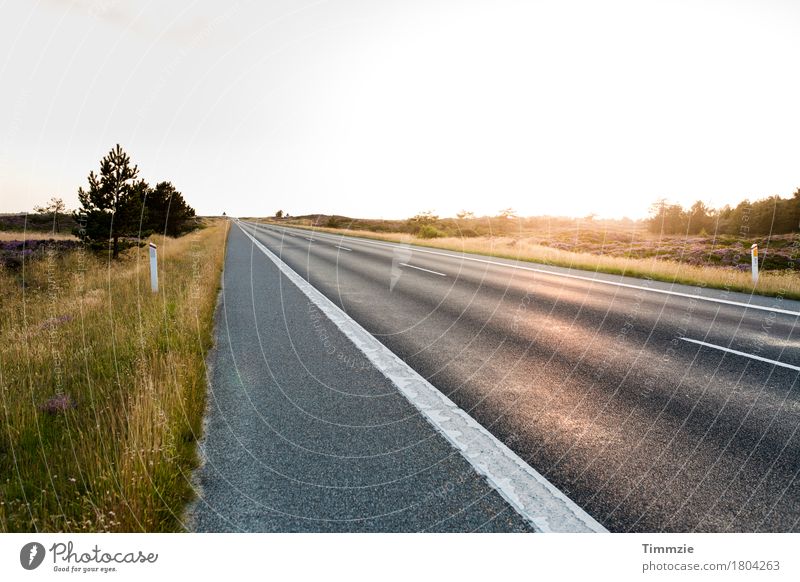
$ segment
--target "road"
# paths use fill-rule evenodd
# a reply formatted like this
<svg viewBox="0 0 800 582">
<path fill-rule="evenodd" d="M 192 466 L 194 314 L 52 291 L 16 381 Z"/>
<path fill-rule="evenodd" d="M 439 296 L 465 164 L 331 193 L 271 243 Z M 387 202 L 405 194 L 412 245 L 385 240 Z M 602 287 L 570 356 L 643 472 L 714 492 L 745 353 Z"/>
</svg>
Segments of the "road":
<svg viewBox="0 0 800 582">
<path fill-rule="evenodd" d="M 545 267 L 517 262 L 265 225 L 243 224 L 258 240 L 592 516 L 611 531 L 798 531 L 800 527 L 800 427 L 798 302 Z M 295 322 L 291 333 L 311 322 Z"/>
<path fill-rule="evenodd" d="M 215 317 L 215 347 L 209 355 L 209 407 L 200 448 L 202 464 L 195 475 L 198 497 L 186 516 L 186 528 L 202 532 L 378 532 L 397 531 L 514 532 L 547 531 L 523 516 L 436 430 L 383 373 L 370 363 L 347 336 L 235 226 L 229 233 L 221 295 Z M 585 530 L 580 520 L 565 525 L 568 532 Z"/>
</svg>

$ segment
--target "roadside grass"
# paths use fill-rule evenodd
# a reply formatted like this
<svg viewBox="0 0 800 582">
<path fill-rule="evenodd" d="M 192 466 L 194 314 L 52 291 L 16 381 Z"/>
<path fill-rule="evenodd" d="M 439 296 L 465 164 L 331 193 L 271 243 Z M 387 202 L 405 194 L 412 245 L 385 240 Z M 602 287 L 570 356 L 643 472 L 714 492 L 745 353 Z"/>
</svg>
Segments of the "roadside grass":
<svg viewBox="0 0 800 582">
<path fill-rule="evenodd" d="M 21 271 L 0 270 L 0 476 L 0 531 L 136 532 L 181 530 L 180 515 L 191 496 L 190 473 L 196 462 L 196 440 L 200 436 L 206 389 L 205 356 L 212 342 L 212 323 L 224 253 L 228 221 L 211 221 L 207 227 L 175 239 L 156 235 L 150 239 L 158 245 L 160 290 L 156 295 L 150 291 L 148 248 L 129 248 L 118 261 L 110 261 L 82 249 L 48 253 L 42 258 L 25 262 Z"/>
<path fill-rule="evenodd" d="M 421 238 L 405 233 L 392 233 L 309 226 L 261 220 L 266 223 L 383 241 L 407 243 L 415 245 L 459 252 L 470 253 L 603 273 L 653 279 L 659 281 L 794 299 L 800 299 L 800 275 L 796 269 L 787 269 L 760 271 L 758 285 L 753 287 L 750 271 L 729 266 L 699 265 L 677 260 L 663 259 L 656 256 L 645 258 L 629 257 L 571 251 L 537 244 L 534 237 L 512 237 L 508 236 L 492 237 L 461 237 Z M 792 261 L 800 264 L 800 237 L 791 246 Z M 705 252 L 711 255 L 714 249 L 709 248 Z"/>
</svg>

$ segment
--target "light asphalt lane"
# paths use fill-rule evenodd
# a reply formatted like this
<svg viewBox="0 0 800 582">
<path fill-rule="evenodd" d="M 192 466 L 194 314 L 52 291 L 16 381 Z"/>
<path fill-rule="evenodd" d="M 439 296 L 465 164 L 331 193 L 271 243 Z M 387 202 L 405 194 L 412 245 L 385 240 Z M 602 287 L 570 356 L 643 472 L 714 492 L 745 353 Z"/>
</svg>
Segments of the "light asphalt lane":
<svg viewBox="0 0 800 582">
<path fill-rule="evenodd" d="M 800 321 L 800 302 L 777 297 L 769 297 L 639 279 L 534 265 L 525 262 L 477 256 L 348 237 L 351 246 L 362 245 L 359 251 L 364 258 L 386 262 L 398 248 L 415 255 L 413 264 L 396 263 L 400 266 L 458 280 L 460 285 L 470 279 L 484 290 L 493 284 L 487 275 L 496 270 L 508 272 L 514 268 L 516 278 L 534 280 L 541 293 L 548 290 L 566 300 L 568 294 L 585 293 L 580 307 L 588 309 L 594 306 L 605 308 L 614 301 L 634 303 L 644 317 L 658 316 L 660 324 L 674 324 L 689 311 L 692 315 L 689 322 L 702 337 L 688 337 L 686 341 L 695 340 L 713 343 L 746 357 L 750 353 L 756 359 L 767 359 L 793 366 L 800 363 L 800 350 L 795 349 L 800 343 L 791 337 Z M 319 244 L 315 252 L 330 247 L 335 248 L 343 236 L 315 233 L 310 241 Z M 505 290 L 508 284 L 507 277 L 496 290 Z M 283 234 L 291 229 L 267 227 Z M 338 262 L 338 268 L 346 269 L 346 262 Z M 265 225 L 257 225 L 263 232 Z"/>
<path fill-rule="evenodd" d="M 670 295 L 683 298 L 737 306 L 746 306 L 751 309 L 785 314 L 792 316 L 800 316 L 800 301 L 786 300 L 779 295 L 775 297 L 748 294 L 720 289 L 704 288 L 677 283 L 671 283 L 554 266 L 544 265 L 508 258 L 494 257 L 407 244 L 382 241 L 360 237 L 356 231 L 347 235 L 333 234 L 313 230 L 313 237 L 307 236 L 309 230 L 303 229 L 277 226 L 267 223 L 241 222 L 258 230 L 268 229 L 286 236 L 301 236 L 307 240 L 328 243 L 345 242 L 365 248 L 372 247 L 381 247 L 389 249 L 400 247 L 407 248 L 430 257 L 461 262 L 467 261 L 502 267 L 509 267 L 549 276 L 563 277 L 595 285 L 607 285 Z"/>
<path fill-rule="evenodd" d="M 203 463 L 196 475 L 199 497 L 187 515 L 187 526 L 194 531 L 248 531 L 271 532 L 318 531 L 390 531 L 525 532 L 533 529 L 421 415 L 308 298 L 275 267 L 237 228 L 230 229 L 221 298 L 215 318 L 215 348 L 209 357 L 210 373 L 209 411 L 200 450 Z"/>
<path fill-rule="evenodd" d="M 616 531 L 792 531 L 797 529 L 800 510 L 797 477 L 800 470 L 800 399 L 797 392 L 800 338 L 797 327 L 798 302 L 543 267 L 393 244 L 315 233 L 310 241 L 289 235 L 288 229 L 256 228 L 257 238 L 380 340 L 606 526 Z M 402 266 L 406 264 L 444 274 L 440 276 Z M 335 245 L 353 249 L 342 253 Z"/>
</svg>

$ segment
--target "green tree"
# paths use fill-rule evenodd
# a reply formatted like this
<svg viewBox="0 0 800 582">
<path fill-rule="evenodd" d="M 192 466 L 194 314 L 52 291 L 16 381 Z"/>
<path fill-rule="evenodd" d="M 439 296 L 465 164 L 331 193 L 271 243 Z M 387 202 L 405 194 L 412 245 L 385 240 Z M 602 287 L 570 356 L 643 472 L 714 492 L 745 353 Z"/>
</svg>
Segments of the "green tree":
<svg viewBox="0 0 800 582">
<path fill-rule="evenodd" d="M 434 226 L 440 218 L 430 210 L 417 213 L 417 214 L 406 220 L 405 231 L 417 235 L 425 228 L 425 232 L 432 232 L 431 229 L 436 230 Z"/>
<path fill-rule="evenodd" d="M 784 216 L 785 224 L 783 232 L 795 232 L 800 231 L 800 187 L 793 194 L 792 198 L 788 199 L 786 203 L 786 207 L 782 214 Z"/>
<path fill-rule="evenodd" d="M 750 230 L 751 204 L 749 200 L 745 199 L 738 204 L 731 210 L 727 227 L 727 233 L 739 236 L 742 236 L 749 233 Z"/>
<path fill-rule="evenodd" d="M 93 241 L 111 241 L 113 256 L 117 258 L 119 251 L 119 237 L 137 234 L 141 225 L 142 209 L 141 193 L 147 186 L 141 181 L 137 182 L 138 167 L 132 164 L 128 156 L 118 144 L 101 160 L 99 175 L 91 171 L 88 177 L 89 186 L 87 191 L 79 187 L 78 195 L 86 225 L 83 238 Z"/>
<path fill-rule="evenodd" d="M 688 212 L 688 232 L 691 234 L 706 233 L 713 228 L 714 220 L 712 212 L 702 201 L 696 201 L 691 207 Z"/>
<path fill-rule="evenodd" d="M 141 237 L 148 229 L 148 208 L 146 204 L 148 198 L 151 190 L 148 184 L 143 180 L 137 180 L 133 184 L 125 204 L 122 205 L 119 215 L 120 222 L 127 225 L 125 236 L 132 236 Z"/>
<path fill-rule="evenodd" d="M 195 210 L 187 204 L 183 196 L 174 186 L 171 182 L 165 181 L 157 183 L 154 189 L 148 189 L 144 202 L 146 213 L 146 219 L 144 223 L 149 230 L 171 236 L 178 236 L 191 229 L 195 215 Z"/>
<path fill-rule="evenodd" d="M 651 205 L 649 217 L 647 220 L 649 231 L 656 234 L 683 234 L 687 232 L 688 222 L 688 215 L 679 204 L 670 204 L 663 197 Z"/>
<path fill-rule="evenodd" d="M 778 206 L 781 199 L 777 196 L 772 196 L 767 198 L 759 200 L 753 203 L 750 221 L 751 234 L 755 235 L 762 234 L 776 234 L 773 230 L 774 223 Z"/>
<path fill-rule="evenodd" d="M 52 197 L 46 205 L 34 207 L 34 210 L 38 213 L 45 215 L 50 214 L 53 222 L 53 231 L 57 233 L 60 232 L 60 228 L 59 217 L 64 214 L 65 216 L 66 206 L 62 198 Z"/>
</svg>

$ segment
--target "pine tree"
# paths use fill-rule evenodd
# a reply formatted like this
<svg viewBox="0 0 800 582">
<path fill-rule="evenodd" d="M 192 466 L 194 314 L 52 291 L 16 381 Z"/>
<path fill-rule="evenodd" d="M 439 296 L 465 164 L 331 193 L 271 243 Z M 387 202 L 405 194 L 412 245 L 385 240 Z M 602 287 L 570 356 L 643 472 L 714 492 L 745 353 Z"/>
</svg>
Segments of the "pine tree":
<svg viewBox="0 0 800 582">
<path fill-rule="evenodd" d="M 79 188 L 78 195 L 86 222 L 84 239 L 112 241 L 113 256 L 117 258 L 119 251 L 119 237 L 137 233 L 141 217 L 141 205 L 140 194 L 143 186 L 146 193 L 147 187 L 143 182 L 136 182 L 138 167 L 132 164 L 129 157 L 118 144 L 101 160 L 99 176 L 91 171 L 88 177 L 89 189 Z"/>
<path fill-rule="evenodd" d="M 188 205 L 180 192 L 175 188 L 171 182 L 159 182 L 155 187 L 149 191 L 146 200 L 146 204 L 148 216 L 147 225 L 154 232 L 173 236 L 177 236 L 192 228 L 192 219 L 195 215 L 194 209 Z"/>
<path fill-rule="evenodd" d="M 38 213 L 44 215 L 50 214 L 52 216 L 53 228 L 53 232 L 58 233 L 60 232 L 60 226 L 59 217 L 65 214 L 66 206 L 62 198 L 56 197 L 52 197 L 46 205 L 34 207 L 34 210 Z"/>
</svg>

